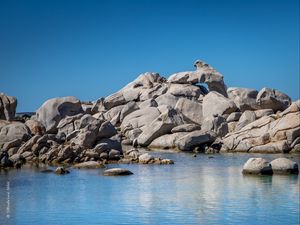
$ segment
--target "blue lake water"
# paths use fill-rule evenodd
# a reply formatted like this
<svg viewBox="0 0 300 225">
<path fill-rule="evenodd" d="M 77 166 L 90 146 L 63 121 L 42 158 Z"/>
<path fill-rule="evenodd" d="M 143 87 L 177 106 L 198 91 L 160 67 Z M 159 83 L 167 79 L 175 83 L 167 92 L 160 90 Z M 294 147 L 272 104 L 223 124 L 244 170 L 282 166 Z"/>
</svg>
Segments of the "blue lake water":
<svg viewBox="0 0 300 225">
<path fill-rule="evenodd" d="M 0 224 L 24 224 L 28 225 L 43 224 L 132 224 L 271 224 L 299 224 L 299 179 L 298 175 L 282 176 L 278 175 L 268 176 L 243 176 L 241 172 L 243 165 L 249 157 L 263 157 L 270 160 L 282 156 L 280 155 L 230 154 L 215 154 L 211 159 L 208 155 L 200 154 L 195 157 L 191 154 L 181 153 L 158 153 L 163 157 L 175 160 L 175 165 L 108 165 L 108 168 L 121 167 L 130 169 L 135 175 L 119 177 L 106 177 L 102 175 L 103 169 L 89 170 L 76 170 L 72 169 L 70 174 L 62 176 L 40 173 L 38 169 L 30 168 L 24 168 L 20 170 L 0 171 Z M 299 164 L 300 160 L 299 156 L 288 156 Z"/>
</svg>

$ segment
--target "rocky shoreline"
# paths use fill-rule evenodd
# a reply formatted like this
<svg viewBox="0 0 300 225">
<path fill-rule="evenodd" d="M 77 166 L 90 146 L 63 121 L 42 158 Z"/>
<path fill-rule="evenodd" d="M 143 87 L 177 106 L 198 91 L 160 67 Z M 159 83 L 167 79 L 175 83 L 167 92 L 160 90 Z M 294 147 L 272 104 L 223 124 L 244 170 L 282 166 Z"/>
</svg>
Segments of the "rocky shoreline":
<svg viewBox="0 0 300 225">
<path fill-rule="evenodd" d="M 54 165 L 75 164 L 93 161 L 103 164 L 112 163 L 172 164 L 173 160 L 157 158 L 148 153 L 141 152 L 135 147 L 142 147 L 150 149 L 172 149 L 176 150 L 209 153 L 230 152 L 269 153 L 300 153 L 300 100 L 292 102 L 289 96 L 275 89 L 265 88 L 259 91 L 253 89 L 232 87 L 227 89 L 222 74 L 206 63 L 199 60 L 195 62 L 196 71 L 180 72 L 172 75 L 167 79 L 156 73 L 144 73 L 116 93 L 93 102 L 82 102 L 74 97 L 60 97 L 47 100 L 33 115 L 27 113 L 24 117 L 16 117 L 17 98 L 0 93 L 0 167 L 15 167 L 19 168 L 25 163 L 42 163 Z"/>
</svg>

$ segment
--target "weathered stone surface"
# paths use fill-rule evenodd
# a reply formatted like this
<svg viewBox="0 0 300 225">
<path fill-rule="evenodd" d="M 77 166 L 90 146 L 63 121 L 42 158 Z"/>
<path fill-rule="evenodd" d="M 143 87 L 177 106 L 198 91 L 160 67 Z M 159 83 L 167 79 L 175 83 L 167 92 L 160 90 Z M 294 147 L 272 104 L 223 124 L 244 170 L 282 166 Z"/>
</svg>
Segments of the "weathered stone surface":
<svg viewBox="0 0 300 225">
<path fill-rule="evenodd" d="M 225 136 L 228 132 L 228 125 L 225 118 L 221 116 L 212 116 L 214 117 L 207 118 L 203 121 L 201 129 L 204 132 L 209 132 L 211 131 L 215 133 L 215 136 L 220 137 L 221 137 Z"/>
<path fill-rule="evenodd" d="M 98 131 L 97 138 L 97 140 L 99 140 L 103 138 L 109 138 L 117 134 L 117 130 L 115 128 L 109 121 L 106 121 L 102 123 Z"/>
<path fill-rule="evenodd" d="M 139 98 L 140 101 L 145 101 L 149 99 L 154 99 L 166 93 L 168 88 L 166 84 L 165 83 L 163 84 L 157 84 L 151 88 L 141 89 L 140 95 Z"/>
<path fill-rule="evenodd" d="M 265 174 L 272 175 L 273 173 L 272 169 L 271 164 L 264 159 L 262 158 L 251 158 L 244 164 L 243 169 L 243 174 L 263 175 Z"/>
<path fill-rule="evenodd" d="M 184 124 L 177 126 L 172 129 L 171 131 L 172 133 L 183 132 L 191 132 L 196 130 L 200 130 L 201 128 L 201 126 L 196 124 Z"/>
<path fill-rule="evenodd" d="M 260 90 L 257 96 L 256 101 L 260 108 L 265 109 L 271 109 L 275 112 L 279 110 L 282 111 L 289 107 L 291 103 L 291 100 L 289 96 L 275 89 L 266 88 L 262 88 L 264 89 Z"/>
<path fill-rule="evenodd" d="M 199 83 L 199 80 L 200 74 L 195 71 L 184 71 L 186 72 L 181 72 L 170 75 L 169 79 L 168 77 L 168 82 L 182 84 L 195 84 Z"/>
<path fill-rule="evenodd" d="M 146 108 L 142 108 L 144 109 L 137 110 L 128 115 L 124 118 L 122 123 L 120 127 L 122 132 L 125 133 L 130 130 L 137 128 L 141 128 L 147 124 L 149 124 L 158 117 L 159 117 L 160 113 L 158 109 L 154 107 L 150 107 Z"/>
<path fill-rule="evenodd" d="M 215 91 L 227 97 L 226 89 L 226 85 L 224 84 L 223 77 L 221 74 L 209 65 L 203 61 L 197 60 L 194 65 L 197 69 L 196 71 L 190 71 L 177 73 L 172 75 L 168 78 L 168 82 L 182 84 L 189 84 L 206 83 L 208 86 L 210 91 Z"/>
<path fill-rule="evenodd" d="M 40 122 L 36 120 L 30 119 L 26 121 L 25 124 L 30 130 L 33 135 L 37 135 L 35 134 L 41 135 L 45 134 L 46 130 L 44 126 L 41 122 Z"/>
<path fill-rule="evenodd" d="M 235 151 L 248 152 L 271 153 L 280 153 L 289 152 L 297 142 L 297 138 L 299 137 L 300 133 L 300 111 L 294 111 L 289 113 L 284 113 L 276 115 L 265 116 L 245 126 L 238 131 L 236 131 L 225 136 L 223 140 L 223 145 L 221 151 Z"/>
<path fill-rule="evenodd" d="M 161 84 L 165 82 L 165 79 L 162 77 L 157 73 L 152 73 L 149 72 L 139 75 L 137 79 L 127 85 L 119 91 L 109 96 L 104 99 L 103 104 L 107 110 L 108 110 L 116 106 L 123 105 L 131 101 L 136 101 L 141 97 L 139 96 L 143 95 L 141 101 L 148 100 L 146 99 L 153 98 L 155 96 L 155 92 L 160 92 Z M 152 90 L 147 90 L 147 89 L 151 89 Z"/>
<path fill-rule="evenodd" d="M 256 119 L 258 119 L 264 116 L 268 116 L 274 114 L 273 110 L 271 109 L 259 109 L 261 110 L 256 110 L 254 111 Z"/>
<path fill-rule="evenodd" d="M 45 127 L 47 133 L 57 133 L 58 129 L 57 128 L 58 123 L 59 125 L 60 120 L 67 116 L 72 116 L 83 112 L 80 101 L 74 97 L 63 97 L 59 98 L 55 98 L 47 100 L 37 111 L 36 114 L 36 119 L 42 123 Z"/>
<path fill-rule="evenodd" d="M 104 112 L 104 116 L 105 120 L 112 121 L 114 121 L 114 125 L 118 124 L 120 121 L 120 117 L 122 109 L 126 106 L 124 105 L 118 105 L 120 106 L 116 106 L 112 108 L 105 113 Z"/>
<path fill-rule="evenodd" d="M 171 83 L 168 89 L 167 93 L 178 97 L 193 98 L 198 99 L 201 94 L 203 95 L 201 88 L 195 85 L 185 84 L 181 84 Z"/>
<path fill-rule="evenodd" d="M 157 103 L 154 99 L 150 98 L 152 99 L 145 100 L 145 101 L 140 103 L 139 106 L 140 109 L 150 107 L 157 107 L 158 105 Z"/>
<path fill-rule="evenodd" d="M 147 153 L 145 153 L 143 154 L 138 157 L 139 163 L 143 164 L 147 164 L 152 160 L 154 160 L 154 157 L 151 155 Z"/>
<path fill-rule="evenodd" d="M 258 91 L 254 89 L 246 88 L 231 87 L 227 89 L 227 91 L 228 97 L 232 100 L 233 100 L 236 105 L 240 110 L 242 112 L 246 111 L 247 110 L 255 110 L 260 108 L 256 102 L 256 98 L 258 93 Z"/>
<path fill-rule="evenodd" d="M 230 122 L 239 121 L 240 118 L 242 114 L 241 112 L 233 112 L 227 117 L 226 121 L 229 123 Z"/>
<path fill-rule="evenodd" d="M 171 107 L 174 108 L 175 108 L 175 106 L 177 102 L 177 101 L 181 98 L 168 93 L 165 94 L 160 96 L 155 99 L 156 103 L 157 101 L 158 106 L 166 105 Z"/>
<path fill-rule="evenodd" d="M 0 127 L 0 147 L 4 145 L 5 143 L 10 142 L 16 140 L 27 141 L 31 136 L 29 128 L 24 124 L 19 122 L 10 122 L 5 125 Z"/>
<path fill-rule="evenodd" d="M 174 149 L 177 147 L 176 143 L 177 139 L 178 139 L 189 133 L 187 132 L 178 132 L 176 133 L 170 134 L 166 134 L 159 137 L 153 140 L 148 147 L 148 148 L 153 149 Z"/>
<path fill-rule="evenodd" d="M 3 94 L 5 93 L 0 93 L 0 120 L 13 120 L 15 116 L 17 104 L 17 99 L 14 97 Z"/>
<path fill-rule="evenodd" d="M 198 102 L 189 100 L 189 99 L 184 98 L 180 98 L 177 102 L 175 106 L 175 109 L 180 112 L 184 115 L 186 119 L 192 122 L 200 125 L 203 119 L 202 104 L 201 104 Z"/>
<path fill-rule="evenodd" d="M 108 169 L 104 171 L 103 175 L 106 176 L 119 176 L 128 175 L 132 175 L 133 173 L 127 169 L 121 168 L 111 168 L 113 169 Z"/>
<path fill-rule="evenodd" d="M 84 115 L 82 113 L 72 116 L 67 116 L 59 121 L 58 126 L 57 124 L 58 132 L 58 133 L 62 133 L 66 135 L 66 136 L 70 134 L 75 131 L 75 130 L 80 129 L 81 124 L 80 120 Z M 91 115 L 85 115 L 89 117 Z"/>
<path fill-rule="evenodd" d="M 169 108 L 157 118 L 152 122 L 148 125 L 142 128 L 142 132 L 138 137 L 138 144 L 141 146 L 146 146 L 150 144 L 154 139 L 165 134 L 170 133 L 173 128 L 184 123 L 182 116 L 178 114 L 176 110 Z"/>
<path fill-rule="evenodd" d="M 80 163 L 74 165 L 73 168 L 80 169 L 93 169 L 104 168 L 104 165 L 98 162 L 94 161 L 89 161 Z"/>
<path fill-rule="evenodd" d="M 274 160 L 270 163 L 272 167 L 272 169 L 274 174 L 297 174 L 299 173 L 298 164 L 295 162 L 289 159 L 285 158 L 278 158 Z"/>
<path fill-rule="evenodd" d="M 214 135 L 213 135 L 209 132 L 198 131 L 194 131 L 187 134 L 182 137 L 177 139 L 175 142 L 176 147 L 180 150 L 185 151 L 189 151 L 194 150 L 192 149 L 199 146 L 202 144 L 208 143 L 212 143 L 215 139 Z"/>
<path fill-rule="evenodd" d="M 216 92 L 210 92 L 204 97 L 203 102 L 203 117 L 205 118 L 209 118 L 213 116 L 214 115 L 219 114 L 217 115 L 229 114 L 236 111 L 237 108 L 234 102 L 231 100 L 227 98 Z"/>
<path fill-rule="evenodd" d="M 241 116 L 237 124 L 235 129 L 236 131 L 240 130 L 245 126 L 250 123 L 251 123 L 256 120 L 256 115 L 254 111 L 252 111 L 246 110 Z"/>
<path fill-rule="evenodd" d="M 138 104 L 137 106 L 136 102 L 130 102 L 126 104 L 122 109 L 120 113 L 120 121 L 122 122 L 125 117 L 131 113 L 139 109 Z"/>
</svg>

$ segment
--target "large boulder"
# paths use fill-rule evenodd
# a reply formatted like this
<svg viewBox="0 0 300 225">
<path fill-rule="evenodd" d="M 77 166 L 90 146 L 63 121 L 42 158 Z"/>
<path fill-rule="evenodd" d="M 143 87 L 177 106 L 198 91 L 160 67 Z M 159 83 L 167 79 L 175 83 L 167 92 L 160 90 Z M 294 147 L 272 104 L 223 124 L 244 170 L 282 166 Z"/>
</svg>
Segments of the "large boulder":
<svg viewBox="0 0 300 225">
<path fill-rule="evenodd" d="M 184 123 L 184 119 L 183 121 L 182 115 L 178 114 L 177 111 L 171 108 L 167 108 L 161 115 L 152 122 L 146 126 L 142 128 L 142 132 L 137 139 L 140 146 L 146 146 L 150 144 L 154 139 L 165 134 L 170 133 L 173 128 Z"/>
<path fill-rule="evenodd" d="M 258 104 L 256 103 L 256 99 L 258 92 L 258 91 L 254 89 L 246 88 L 231 87 L 227 89 L 227 91 L 228 97 L 233 100 L 236 105 L 242 112 L 246 110 L 255 110 L 259 108 Z"/>
<path fill-rule="evenodd" d="M 203 61 L 197 60 L 194 65 L 197 69 L 196 71 L 191 71 L 176 73 L 172 75 L 168 78 L 168 82 L 182 84 L 190 84 L 205 83 L 207 84 L 210 91 L 215 91 L 223 95 L 223 96 L 227 96 L 226 89 L 227 89 L 225 83 L 224 85 L 223 77 L 221 74 L 209 65 Z"/>
<path fill-rule="evenodd" d="M 33 119 L 28 119 L 30 120 L 26 120 L 25 124 L 30 130 L 33 135 L 44 135 L 46 131 L 45 127 L 44 126 L 41 122 L 38 121 Z"/>
<path fill-rule="evenodd" d="M 246 110 L 241 116 L 237 124 L 235 129 L 236 131 L 240 130 L 245 126 L 250 123 L 256 120 L 256 115 L 254 111 L 252 111 Z"/>
<path fill-rule="evenodd" d="M 9 122 L 2 126 L 0 126 L 0 147 L 4 145 L 6 143 L 17 140 L 26 141 L 29 139 L 30 139 L 31 135 L 29 128 L 24 124 L 20 122 Z"/>
<path fill-rule="evenodd" d="M 180 97 L 172 95 L 172 94 L 167 93 L 165 94 L 164 94 L 156 98 L 155 101 L 157 102 L 158 106 L 166 105 L 168 106 L 172 106 L 170 107 L 174 108 L 176 104 L 180 98 Z"/>
<path fill-rule="evenodd" d="M 123 120 L 120 127 L 122 132 L 125 133 L 136 128 L 141 128 L 148 124 L 149 124 L 158 117 L 159 117 L 160 113 L 160 112 L 157 108 L 153 107 L 145 107 L 145 108 L 138 110 L 135 111 L 126 116 Z"/>
<path fill-rule="evenodd" d="M 192 123 L 201 124 L 202 120 L 203 120 L 202 105 L 201 103 L 184 98 L 180 98 L 177 102 L 175 106 L 175 109 L 183 114 L 187 120 L 191 121 Z"/>
<path fill-rule="evenodd" d="M 114 107 L 118 106 L 123 105 L 131 101 L 137 101 L 139 98 L 143 101 L 155 97 L 166 92 L 166 88 L 161 85 L 165 82 L 165 78 L 162 77 L 157 73 L 146 72 L 138 76 L 138 78 L 117 92 L 105 98 L 103 102 L 104 107 L 108 110 Z"/>
<path fill-rule="evenodd" d="M 15 116 L 17 104 L 17 99 L 14 97 L 5 95 L 4 93 L 0 93 L 0 120 L 13 120 Z"/>
<path fill-rule="evenodd" d="M 61 97 L 59 98 L 53 98 L 46 101 L 36 112 L 36 119 L 42 123 L 45 127 L 47 133 L 57 133 L 58 130 L 57 125 L 59 124 L 60 120 L 67 116 L 72 116 L 83 112 L 83 110 L 81 106 L 81 103 L 77 98 L 73 97 Z"/>
<path fill-rule="evenodd" d="M 198 147 L 203 144 L 208 144 L 212 143 L 215 139 L 215 136 L 210 132 L 197 131 L 193 131 L 177 139 L 175 142 L 176 147 L 180 150 L 185 151 L 189 151 L 193 150 L 196 147 Z"/>
<path fill-rule="evenodd" d="M 216 92 L 212 91 L 213 92 L 210 92 L 204 97 L 203 102 L 203 117 L 206 118 L 210 118 L 217 114 L 220 115 L 229 114 L 236 111 L 238 109 L 237 108 L 234 102 L 231 100 L 227 98 Z"/>
<path fill-rule="evenodd" d="M 58 133 L 62 133 L 66 136 L 70 134 L 76 130 L 80 129 L 80 127 L 82 124 L 80 119 L 85 115 L 81 114 L 82 113 L 72 116 L 67 116 L 61 120 L 60 121 L 57 126 L 58 130 Z M 90 115 L 86 115 L 85 117 L 91 117 Z"/>
<path fill-rule="evenodd" d="M 189 133 L 187 132 L 176 132 L 178 133 L 166 134 L 161 136 L 153 140 L 148 147 L 148 148 L 153 149 L 176 149 L 177 145 L 176 144 L 177 139 L 181 138 L 182 137 L 187 134 Z"/>
<path fill-rule="evenodd" d="M 225 118 L 221 116 L 214 116 L 205 119 L 202 124 L 201 130 L 205 132 L 210 132 L 210 131 L 214 132 L 217 137 L 221 137 L 225 136 L 228 132 L 228 125 Z"/>
<path fill-rule="evenodd" d="M 262 175 L 272 175 L 273 173 L 272 169 L 271 164 L 264 159 L 262 158 L 251 158 L 244 164 L 243 169 L 243 174 Z"/>
<path fill-rule="evenodd" d="M 285 158 L 278 158 L 274 160 L 270 163 L 272 167 L 272 169 L 274 174 L 297 174 L 299 173 L 298 164 L 295 162 L 289 159 Z"/>
<path fill-rule="evenodd" d="M 204 94 L 199 86 L 187 84 L 181 84 L 171 83 L 168 89 L 167 93 L 171 94 L 178 97 L 193 98 L 198 99 L 200 95 L 202 95 Z"/>
<path fill-rule="evenodd" d="M 291 100 L 289 96 L 275 89 L 265 88 L 264 88 L 260 90 L 257 96 L 256 101 L 260 108 L 265 109 L 271 109 L 275 112 L 279 110 L 282 111 L 289 107 L 291 103 Z"/>
</svg>

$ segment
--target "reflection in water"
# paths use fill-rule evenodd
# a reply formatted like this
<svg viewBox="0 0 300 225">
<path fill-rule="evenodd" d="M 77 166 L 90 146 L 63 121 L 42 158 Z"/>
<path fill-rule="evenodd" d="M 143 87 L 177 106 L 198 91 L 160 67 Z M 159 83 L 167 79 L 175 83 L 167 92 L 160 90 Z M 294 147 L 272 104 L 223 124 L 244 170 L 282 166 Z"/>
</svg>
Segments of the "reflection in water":
<svg viewBox="0 0 300 225">
<path fill-rule="evenodd" d="M 65 176 L 57 176 L 53 174 L 46 174 L 37 172 L 42 168 L 31 168 L 6 172 L 0 170 L 0 224 L 295 224 L 299 223 L 299 176 L 245 176 L 241 173 L 242 165 L 251 155 L 216 155 L 210 160 L 205 154 L 194 158 L 189 154 L 178 154 L 166 153 L 163 157 L 175 160 L 175 165 L 122 165 L 132 171 L 135 175 L 122 177 L 102 177 L 102 170 L 71 170 L 71 173 Z M 269 155 L 265 157 L 280 157 Z M 113 164 L 108 167 L 115 167 Z"/>
</svg>

